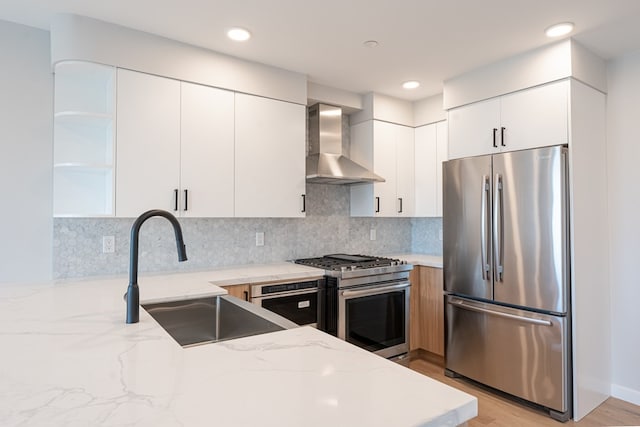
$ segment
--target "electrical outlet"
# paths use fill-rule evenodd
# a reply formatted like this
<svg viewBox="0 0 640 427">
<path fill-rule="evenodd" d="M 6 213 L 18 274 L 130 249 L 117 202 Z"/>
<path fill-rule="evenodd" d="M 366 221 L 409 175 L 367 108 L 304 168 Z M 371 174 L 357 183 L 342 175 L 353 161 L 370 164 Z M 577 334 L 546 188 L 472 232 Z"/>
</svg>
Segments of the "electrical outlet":
<svg viewBox="0 0 640 427">
<path fill-rule="evenodd" d="M 256 246 L 264 246 L 264 232 L 256 232 Z"/>
<path fill-rule="evenodd" d="M 443 239 L 443 231 L 441 228 L 439 231 L 439 240 L 442 241 Z"/>
<path fill-rule="evenodd" d="M 370 239 L 371 241 L 375 241 L 377 236 L 376 235 L 376 229 L 372 228 L 370 230 Z"/>
<path fill-rule="evenodd" d="M 103 249 L 103 253 L 114 253 L 115 251 L 115 240 L 114 236 L 103 236 L 102 243 Z"/>
</svg>

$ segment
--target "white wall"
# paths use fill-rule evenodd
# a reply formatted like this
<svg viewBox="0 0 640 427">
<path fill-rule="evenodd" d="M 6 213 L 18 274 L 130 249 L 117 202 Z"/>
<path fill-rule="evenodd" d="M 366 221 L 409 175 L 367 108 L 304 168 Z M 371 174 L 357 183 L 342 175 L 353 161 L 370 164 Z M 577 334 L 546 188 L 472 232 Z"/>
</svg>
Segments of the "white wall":
<svg viewBox="0 0 640 427">
<path fill-rule="evenodd" d="M 610 279 L 612 290 L 612 395 L 640 405 L 640 310 L 638 306 L 640 299 L 640 194 L 638 187 L 640 176 L 640 51 L 611 61 L 608 65 L 607 153 L 608 165 L 610 236 Z"/>
<path fill-rule="evenodd" d="M 0 182 L 2 186 L 0 209 L 0 282 L 35 281 L 49 279 L 51 275 L 52 241 L 52 88 L 48 32 L 0 20 L 0 106 Z"/>
</svg>

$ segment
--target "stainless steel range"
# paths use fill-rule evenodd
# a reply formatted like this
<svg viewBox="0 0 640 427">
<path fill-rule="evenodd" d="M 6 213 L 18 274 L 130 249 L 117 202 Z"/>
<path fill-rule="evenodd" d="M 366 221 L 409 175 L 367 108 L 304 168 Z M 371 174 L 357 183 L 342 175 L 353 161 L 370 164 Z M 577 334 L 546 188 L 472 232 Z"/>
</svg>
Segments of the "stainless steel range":
<svg viewBox="0 0 640 427">
<path fill-rule="evenodd" d="M 296 263 L 324 269 L 326 277 L 326 288 L 324 293 L 324 318 L 320 325 L 321 329 L 351 343 L 387 358 L 397 356 L 408 352 L 409 322 L 409 305 L 410 287 L 409 274 L 413 266 L 398 259 L 361 255 L 333 254 L 317 258 L 298 259 Z"/>
</svg>

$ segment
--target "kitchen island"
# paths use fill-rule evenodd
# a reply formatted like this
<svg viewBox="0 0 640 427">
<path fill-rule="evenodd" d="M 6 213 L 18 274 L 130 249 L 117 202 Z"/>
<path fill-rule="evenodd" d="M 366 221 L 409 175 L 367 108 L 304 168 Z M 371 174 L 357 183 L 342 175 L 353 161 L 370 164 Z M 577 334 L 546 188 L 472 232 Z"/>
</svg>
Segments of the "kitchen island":
<svg viewBox="0 0 640 427">
<path fill-rule="evenodd" d="M 0 285 L 0 332 L 3 342 L 0 358 L 0 426 L 45 426 L 211 426 L 455 426 L 477 415 L 477 400 L 473 397 L 310 327 L 304 327 L 183 349 L 142 309 L 138 324 L 125 325 L 125 305 L 122 296 L 126 289 L 127 278 L 115 278 L 26 285 Z M 211 283 L 225 283 L 236 272 L 244 281 L 318 274 L 315 269 L 284 263 L 232 272 L 230 268 L 207 272 L 140 277 L 141 301 L 146 302 L 225 294 L 225 290 Z"/>
</svg>

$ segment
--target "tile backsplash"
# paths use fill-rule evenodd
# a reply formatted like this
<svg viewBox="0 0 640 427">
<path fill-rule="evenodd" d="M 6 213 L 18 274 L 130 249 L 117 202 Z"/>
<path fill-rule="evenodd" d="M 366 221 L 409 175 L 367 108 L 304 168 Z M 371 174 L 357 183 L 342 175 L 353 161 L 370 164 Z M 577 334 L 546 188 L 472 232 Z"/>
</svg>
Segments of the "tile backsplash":
<svg viewBox="0 0 640 427">
<path fill-rule="evenodd" d="M 189 261 L 178 263 L 173 231 L 168 221 L 162 218 L 152 218 L 143 225 L 140 233 L 139 270 L 148 272 L 204 270 L 213 267 L 256 263 L 267 263 L 340 252 L 382 255 L 388 253 L 413 252 L 441 255 L 442 243 L 439 239 L 441 218 L 349 218 L 349 187 L 319 184 L 307 184 L 307 218 L 183 218 L 179 220 L 182 226 Z M 102 276 L 127 273 L 129 261 L 129 235 L 133 218 L 54 218 L 53 240 L 54 244 L 53 274 L 55 279 L 91 276 Z M 115 253 L 102 253 L 102 236 L 115 236 Z M 264 232 L 264 246 L 255 246 L 255 232 Z M 376 240 L 370 240 L 370 231 L 373 227 L 376 231 Z"/>
</svg>

